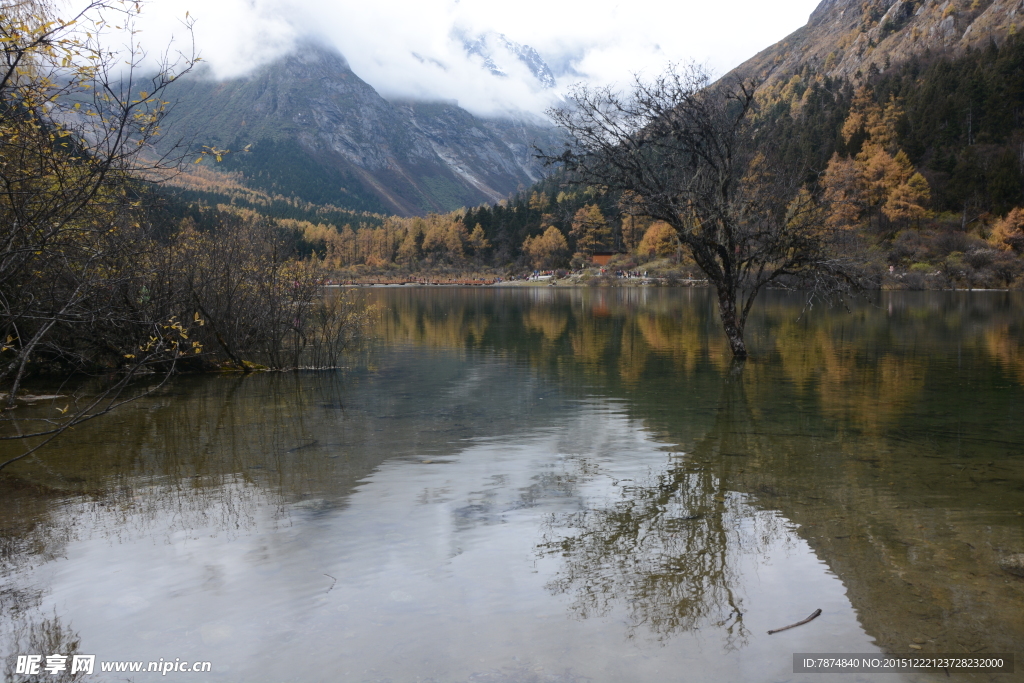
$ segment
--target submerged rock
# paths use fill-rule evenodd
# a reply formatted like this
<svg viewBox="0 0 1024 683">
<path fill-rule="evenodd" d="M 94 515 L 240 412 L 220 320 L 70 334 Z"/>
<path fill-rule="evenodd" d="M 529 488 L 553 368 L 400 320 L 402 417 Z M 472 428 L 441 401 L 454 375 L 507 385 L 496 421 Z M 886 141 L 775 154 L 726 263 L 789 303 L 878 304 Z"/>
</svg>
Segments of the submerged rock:
<svg viewBox="0 0 1024 683">
<path fill-rule="evenodd" d="M 1017 553 L 1003 558 L 1000 562 L 1000 566 L 1003 570 L 1016 576 L 1024 578 L 1024 553 Z"/>
</svg>

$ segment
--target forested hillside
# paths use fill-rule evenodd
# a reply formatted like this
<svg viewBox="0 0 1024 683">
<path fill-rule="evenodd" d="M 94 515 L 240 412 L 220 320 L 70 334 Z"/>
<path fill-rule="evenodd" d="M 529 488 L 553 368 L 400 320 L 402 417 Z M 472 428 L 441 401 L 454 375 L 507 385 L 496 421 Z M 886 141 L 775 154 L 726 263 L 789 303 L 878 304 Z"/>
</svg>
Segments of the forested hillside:
<svg viewBox="0 0 1024 683">
<path fill-rule="evenodd" d="M 834 152 L 848 157 L 859 154 L 866 134 L 859 130 L 847 140 L 841 133 L 859 91 L 877 106 L 892 108 L 897 144 L 928 180 L 932 195 L 929 208 L 936 212 L 958 212 L 966 216 L 962 228 L 985 213 L 1004 214 L 1024 200 L 1024 41 L 1015 35 L 999 46 L 993 41 L 955 58 L 926 52 L 888 70 L 873 75 L 862 86 L 816 73 L 809 65 L 787 81 L 766 87 L 763 93 L 770 134 L 785 140 L 789 161 L 806 164 L 811 172 L 823 170 Z"/>
<path fill-rule="evenodd" d="M 758 91 L 758 117 L 764 138 L 778 142 L 787 164 L 806 168 L 807 179 L 821 191 L 844 192 L 853 205 L 846 218 L 861 225 L 874 243 L 879 271 L 906 271 L 902 280 L 914 287 L 957 283 L 967 286 L 1006 286 L 1021 275 L 1020 213 L 1013 210 L 1024 205 L 1024 40 L 1014 34 L 999 45 L 993 40 L 958 54 L 924 52 L 856 83 L 817 72 L 808 64 L 791 77 L 768 82 Z M 623 267 L 675 251 L 662 225 L 644 241 L 652 222 L 630 214 L 628 198 L 603 195 L 595 188 L 573 186 L 563 175 L 557 174 L 501 203 L 469 209 L 460 218 L 467 236 L 479 227 L 489 246 L 474 252 L 475 265 L 494 267 L 569 266 L 574 253 L 584 257 L 595 251 L 621 251 Z M 386 248 L 369 263 L 409 267 L 410 261 L 397 257 L 397 247 L 389 259 Z M 856 177 L 841 189 L 838 174 L 844 167 Z M 547 233 L 546 250 L 536 243 Z M 355 263 L 368 263 L 363 257 L 355 256 Z M 547 231 L 556 227 L 560 239 Z"/>
</svg>

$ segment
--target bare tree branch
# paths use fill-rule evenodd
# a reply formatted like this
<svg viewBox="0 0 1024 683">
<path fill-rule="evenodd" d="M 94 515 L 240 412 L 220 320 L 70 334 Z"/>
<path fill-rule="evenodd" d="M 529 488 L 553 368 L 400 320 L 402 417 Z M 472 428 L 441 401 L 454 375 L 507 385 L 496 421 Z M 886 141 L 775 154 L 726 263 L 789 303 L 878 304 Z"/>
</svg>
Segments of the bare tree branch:
<svg viewBox="0 0 1024 683">
<path fill-rule="evenodd" d="M 785 167 L 770 141 L 759 135 L 755 81 L 712 82 L 707 70 L 692 64 L 681 69 L 673 67 L 650 83 L 636 78 L 629 93 L 622 94 L 610 89 L 579 86 L 571 92 L 568 105 L 548 113 L 569 137 L 561 153 L 543 156 L 547 162 L 561 164 L 578 182 L 618 194 L 629 193 L 634 211 L 669 224 L 718 293 L 719 313 L 735 359 L 747 357 L 743 330 L 755 298 L 766 286 L 784 284 L 812 287 L 816 293 L 848 291 L 857 285 L 857 244 L 853 234 L 828 226 L 821 196 L 804 183 L 806 169 Z"/>
</svg>

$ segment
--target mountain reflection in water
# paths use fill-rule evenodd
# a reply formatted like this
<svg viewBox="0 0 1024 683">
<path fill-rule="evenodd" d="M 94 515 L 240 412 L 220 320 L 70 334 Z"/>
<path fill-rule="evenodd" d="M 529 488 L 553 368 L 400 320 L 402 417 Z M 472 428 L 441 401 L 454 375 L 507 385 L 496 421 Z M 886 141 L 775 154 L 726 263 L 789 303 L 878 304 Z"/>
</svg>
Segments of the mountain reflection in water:
<svg viewBox="0 0 1024 683">
<path fill-rule="evenodd" d="M 1024 581 L 999 569 L 1001 558 L 1024 550 L 1024 427 L 1018 413 L 1024 394 L 1024 298 L 1004 293 L 889 293 L 844 309 L 805 308 L 799 296 L 767 293 L 748 324 L 753 360 L 734 367 L 705 290 L 583 289 L 374 289 L 383 309 L 373 344 L 343 372 L 241 377 L 182 377 L 158 396 L 80 429 L 46 452 L 0 475 L 0 655 L 7 658 L 48 639 L 104 660 L 182 658 L 213 661 L 213 680 L 659 681 L 672 680 L 792 680 L 792 652 L 1011 652 L 1024 638 Z M 800 620 L 818 607 L 824 614 L 806 626 L 769 637 L 765 631 Z M 845 674 L 835 680 L 933 680 L 926 674 L 886 677 Z M 1010 680 L 987 675 L 950 672 L 952 680 Z"/>
</svg>

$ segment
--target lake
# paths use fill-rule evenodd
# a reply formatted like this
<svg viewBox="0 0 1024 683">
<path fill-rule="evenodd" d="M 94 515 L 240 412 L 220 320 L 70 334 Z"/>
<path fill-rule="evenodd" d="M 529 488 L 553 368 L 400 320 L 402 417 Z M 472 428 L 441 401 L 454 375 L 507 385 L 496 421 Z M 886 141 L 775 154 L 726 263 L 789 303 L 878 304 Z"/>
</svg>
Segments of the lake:
<svg viewBox="0 0 1024 683">
<path fill-rule="evenodd" d="M 1024 295 L 1004 292 L 881 292 L 845 307 L 808 306 L 798 293 L 766 292 L 751 314 L 747 336 L 753 358 L 740 367 L 733 364 L 708 290 L 664 288 L 397 288 L 368 290 L 379 311 L 373 339 L 336 372 L 179 377 L 156 394 L 67 434 L 47 450 L 0 473 L 0 652 L 14 681 L 17 654 L 95 654 L 96 672 L 80 680 L 525 683 L 709 681 L 1024 681 L 1021 662 L 1014 673 L 794 674 L 793 653 L 1011 653 L 1024 642 L 1024 581 L 999 566 L 1024 545 Z M 211 662 L 208 673 L 102 673 L 101 661 Z M 803 626 L 768 635 L 821 609 L 821 615 Z M 69 671 L 36 680 L 72 680 Z"/>
</svg>

